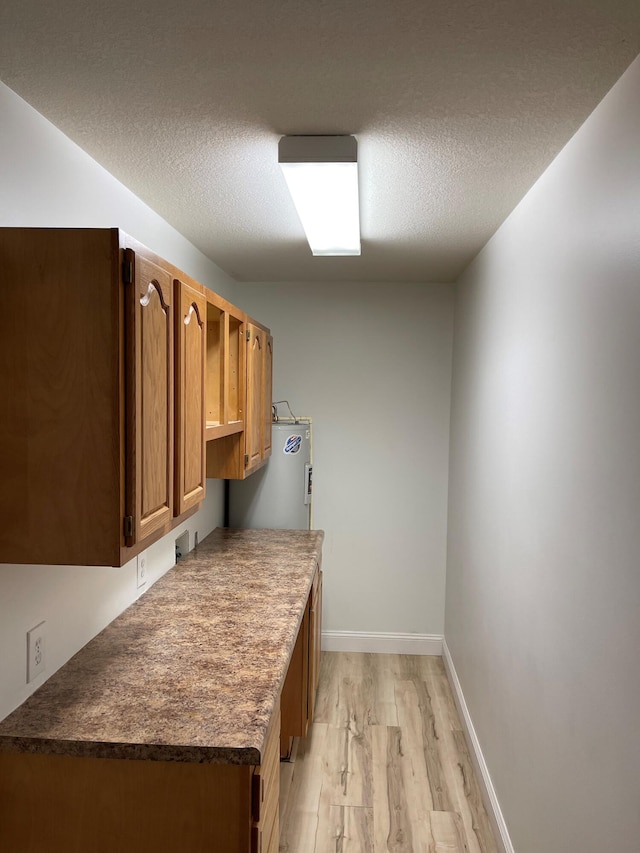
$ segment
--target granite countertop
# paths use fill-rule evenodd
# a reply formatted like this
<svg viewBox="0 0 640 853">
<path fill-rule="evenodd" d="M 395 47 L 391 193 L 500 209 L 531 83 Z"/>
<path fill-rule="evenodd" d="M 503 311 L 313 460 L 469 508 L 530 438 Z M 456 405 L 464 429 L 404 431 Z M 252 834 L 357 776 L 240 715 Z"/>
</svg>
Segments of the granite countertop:
<svg viewBox="0 0 640 853">
<path fill-rule="evenodd" d="M 323 539 L 323 531 L 255 530 L 230 530 L 218 528 L 47 681 L 27 701 L 0 723 L 0 751 L 34 752 L 93 757 L 243 764 L 259 764 L 312 582 Z"/>
</svg>

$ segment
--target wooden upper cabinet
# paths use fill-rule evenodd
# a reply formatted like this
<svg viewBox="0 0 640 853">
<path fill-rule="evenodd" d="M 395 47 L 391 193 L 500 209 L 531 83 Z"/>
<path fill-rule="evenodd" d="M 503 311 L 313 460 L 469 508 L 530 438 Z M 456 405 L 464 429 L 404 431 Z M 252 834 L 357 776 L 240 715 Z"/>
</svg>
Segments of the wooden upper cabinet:
<svg viewBox="0 0 640 853">
<path fill-rule="evenodd" d="M 5 281 L 0 326 L 0 563 L 25 563 L 120 566 L 179 523 L 174 514 L 193 512 L 204 496 L 204 368 L 206 329 L 206 302 L 200 285 L 117 229 L 42 229 L 0 228 L 0 263 Z"/>
<path fill-rule="evenodd" d="M 206 441 L 243 432 L 245 423 L 245 383 L 244 314 L 214 292 L 206 291 L 206 418 Z"/>
<path fill-rule="evenodd" d="M 241 322 L 230 315 L 228 370 L 223 382 L 228 384 L 227 400 L 229 412 L 238 412 L 238 421 L 233 423 L 229 421 L 224 426 L 207 423 L 207 476 L 212 478 L 243 479 L 254 472 L 265 463 L 271 452 L 271 427 L 272 415 L 271 404 L 273 340 L 268 329 L 247 317 Z M 218 375 L 217 360 L 207 362 L 207 384 L 211 375 Z M 214 371 L 210 370 L 210 363 L 215 363 Z"/>
<path fill-rule="evenodd" d="M 175 514 L 180 515 L 203 500 L 206 488 L 205 454 L 205 370 L 207 339 L 207 303 L 203 293 L 176 279 L 175 286 L 176 305 L 175 342 L 176 363 L 175 368 L 176 383 L 175 390 Z"/>
<path fill-rule="evenodd" d="M 265 343 L 269 333 L 257 324 L 259 343 L 250 365 L 251 394 L 247 400 L 248 354 L 244 313 L 117 229 L 0 228 L 0 263 L 4 284 L 0 327 L 0 563 L 19 563 L 120 566 L 173 528 L 184 516 L 195 511 L 205 495 L 205 476 L 242 478 L 264 462 Z M 245 465 L 245 441 L 250 437 L 254 466 Z M 205 437 L 220 437 L 207 443 L 205 468 Z"/>
</svg>

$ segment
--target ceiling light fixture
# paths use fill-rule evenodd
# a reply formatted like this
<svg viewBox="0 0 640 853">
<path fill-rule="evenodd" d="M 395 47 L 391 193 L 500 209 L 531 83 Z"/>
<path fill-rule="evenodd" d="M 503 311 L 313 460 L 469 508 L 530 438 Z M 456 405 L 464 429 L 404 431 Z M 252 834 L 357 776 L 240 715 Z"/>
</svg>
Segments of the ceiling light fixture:
<svg viewBox="0 0 640 853">
<path fill-rule="evenodd" d="M 361 255 L 359 219 L 358 181 L 357 168 L 357 142 L 355 136 L 284 136 L 279 141 L 278 158 L 299 216 L 314 256 Z"/>
</svg>

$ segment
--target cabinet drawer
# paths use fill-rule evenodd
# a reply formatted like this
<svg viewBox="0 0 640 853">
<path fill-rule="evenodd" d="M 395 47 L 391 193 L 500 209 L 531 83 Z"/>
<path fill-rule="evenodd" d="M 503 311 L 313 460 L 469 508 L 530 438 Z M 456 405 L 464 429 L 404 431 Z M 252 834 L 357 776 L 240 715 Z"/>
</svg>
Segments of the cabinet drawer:
<svg viewBox="0 0 640 853">
<path fill-rule="evenodd" d="M 274 820 L 278 812 L 279 788 L 279 741 L 281 720 L 279 706 L 272 720 L 270 734 L 265 749 L 262 765 L 254 770 L 252 785 L 253 850 L 257 853 L 262 849 L 266 850 L 265 843 L 270 841 Z"/>
<path fill-rule="evenodd" d="M 273 767 L 270 776 L 265 777 L 266 781 L 261 787 L 264 797 L 260 807 L 260 820 L 254 823 L 252 829 L 252 853 L 266 853 L 273 848 L 277 851 L 279 840 L 279 758 Z"/>
<path fill-rule="evenodd" d="M 272 789 L 273 793 L 265 804 L 262 821 L 253 827 L 252 849 L 252 853 L 266 853 L 272 849 L 278 851 L 279 841 L 279 772 L 278 774 L 277 785 Z"/>
</svg>

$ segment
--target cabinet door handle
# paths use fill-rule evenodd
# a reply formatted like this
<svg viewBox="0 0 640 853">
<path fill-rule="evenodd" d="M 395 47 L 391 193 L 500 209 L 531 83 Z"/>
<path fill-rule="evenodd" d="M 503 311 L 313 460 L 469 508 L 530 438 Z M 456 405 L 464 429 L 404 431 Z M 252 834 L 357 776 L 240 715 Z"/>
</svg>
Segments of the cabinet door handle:
<svg viewBox="0 0 640 853">
<path fill-rule="evenodd" d="M 190 324 L 193 314 L 195 313 L 198 323 L 202 326 L 202 322 L 198 308 L 193 302 L 189 308 L 188 312 L 185 316 L 183 321 L 185 326 Z"/>
<path fill-rule="evenodd" d="M 151 299 L 152 294 L 155 289 L 154 282 L 150 282 L 147 289 L 146 293 L 140 297 L 140 306 L 144 307 L 148 306 Z"/>
<path fill-rule="evenodd" d="M 153 292 L 157 293 L 162 309 L 166 312 L 169 306 L 164 300 L 161 287 L 157 280 L 154 279 L 149 282 L 146 292 L 140 298 L 140 305 L 145 308 L 149 305 Z"/>
</svg>

